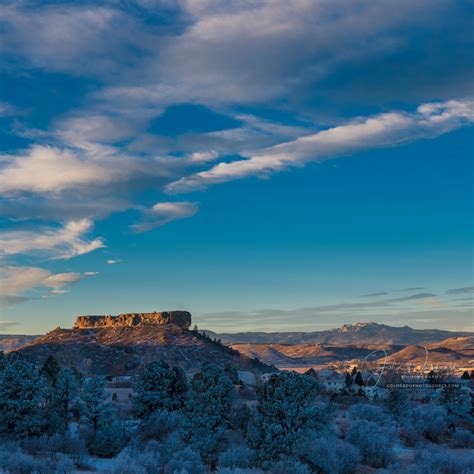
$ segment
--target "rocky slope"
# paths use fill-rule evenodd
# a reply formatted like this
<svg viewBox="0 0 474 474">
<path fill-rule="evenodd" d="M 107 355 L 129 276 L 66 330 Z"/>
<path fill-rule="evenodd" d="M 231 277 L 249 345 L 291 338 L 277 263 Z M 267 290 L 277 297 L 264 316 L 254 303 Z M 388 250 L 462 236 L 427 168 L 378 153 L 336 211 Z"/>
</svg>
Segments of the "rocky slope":
<svg viewBox="0 0 474 474">
<path fill-rule="evenodd" d="M 224 367 L 229 365 L 241 370 L 250 370 L 256 372 L 264 372 L 272 369 L 237 352 L 237 351 L 213 341 L 199 334 L 174 324 L 150 323 L 141 323 L 134 325 L 129 325 L 127 320 L 117 321 L 109 325 L 91 325 L 84 327 L 85 321 L 81 318 L 73 329 L 56 329 L 23 345 L 17 351 L 38 363 L 42 363 L 49 355 L 54 355 L 62 365 L 73 366 L 86 374 L 93 374 L 115 376 L 133 374 L 145 363 L 155 360 L 164 360 L 171 365 L 178 365 L 190 373 L 199 369 L 203 363 L 212 362 Z"/>
<path fill-rule="evenodd" d="M 430 329 L 417 330 L 408 326 L 394 327 L 372 322 L 343 325 L 339 328 L 324 331 L 308 332 L 277 332 L 271 333 L 259 332 L 229 333 L 218 334 L 208 331 L 204 331 L 228 344 L 242 343 L 289 344 L 328 344 L 349 345 L 372 344 L 399 345 L 413 345 L 439 342 L 452 337 L 473 336 L 474 333 L 464 332 L 452 332 L 444 330 Z"/>
</svg>

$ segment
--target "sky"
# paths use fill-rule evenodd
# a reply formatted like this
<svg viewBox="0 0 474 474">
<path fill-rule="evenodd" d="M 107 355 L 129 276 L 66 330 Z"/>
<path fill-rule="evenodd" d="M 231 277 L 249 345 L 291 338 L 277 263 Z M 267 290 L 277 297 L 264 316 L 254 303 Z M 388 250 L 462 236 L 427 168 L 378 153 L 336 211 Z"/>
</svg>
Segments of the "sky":
<svg viewBox="0 0 474 474">
<path fill-rule="evenodd" d="M 275 0 L 271 1 L 163 0 L 80 2 L 4 0 L 0 6 L 0 333 L 43 333 L 57 326 L 70 327 L 76 315 L 183 309 L 191 311 L 199 327 L 223 332 L 320 330 L 363 321 L 402 326 L 474 331 L 474 275 L 473 10 L 471 1 L 385 0 Z"/>
</svg>

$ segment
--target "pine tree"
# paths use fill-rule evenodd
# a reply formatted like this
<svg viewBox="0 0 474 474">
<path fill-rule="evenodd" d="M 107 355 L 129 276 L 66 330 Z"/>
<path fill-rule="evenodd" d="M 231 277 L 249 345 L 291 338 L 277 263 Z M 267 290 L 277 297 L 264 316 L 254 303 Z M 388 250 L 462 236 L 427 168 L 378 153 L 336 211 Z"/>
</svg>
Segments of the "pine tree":
<svg viewBox="0 0 474 474">
<path fill-rule="evenodd" d="M 346 373 L 345 380 L 345 384 L 348 389 L 353 383 L 353 379 L 351 375 L 352 374 Z"/>
<path fill-rule="evenodd" d="M 461 377 L 461 379 L 465 380 L 469 380 L 471 378 L 469 373 L 468 371 L 464 371 Z"/>
<path fill-rule="evenodd" d="M 390 389 L 388 397 L 386 401 L 386 405 L 389 411 L 395 418 L 395 419 L 400 420 L 407 411 L 409 406 L 409 402 L 408 397 L 405 391 L 401 389 L 394 388 Z"/>
<path fill-rule="evenodd" d="M 251 445 L 259 451 L 261 459 L 273 460 L 282 455 L 291 455 L 294 451 L 296 445 L 309 430 L 319 428 L 327 422 L 328 413 L 313 403 L 318 390 L 318 383 L 310 377 L 292 372 L 284 372 L 273 377 L 265 384 L 258 388 L 258 417 L 248 426 L 248 439 Z"/>
<path fill-rule="evenodd" d="M 104 408 L 99 417 L 97 428 L 93 435 L 92 440 L 89 446 L 89 450 L 91 454 L 102 457 L 112 457 L 118 454 L 125 446 L 127 442 L 127 432 L 124 424 L 118 417 L 116 412 L 108 405 L 104 407 Z"/>
<path fill-rule="evenodd" d="M 362 386 L 364 385 L 364 381 L 362 375 L 360 371 L 357 371 L 355 378 L 355 382 L 357 385 Z"/>
<path fill-rule="evenodd" d="M 171 411 L 180 409 L 183 405 L 187 389 L 186 378 L 183 370 L 178 367 L 171 368 L 165 361 L 156 361 L 148 364 L 143 368 L 136 379 L 135 388 L 136 395 L 133 398 L 133 407 L 135 415 L 141 418 L 145 418 L 149 416 L 157 410 L 166 410 Z"/>
<path fill-rule="evenodd" d="M 46 359 L 41 369 L 41 373 L 47 380 L 51 386 L 55 385 L 57 378 L 61 369 L 58 362 L 54 357 L 50 355 Z"/>
<path fill-rule="evenodd" d="M 106 401 L 107 397 L 105 390 L 105 382 L 103 378 L 99 377 L 93 377 L 88 379 L 84 385 L 80 398 L 81 398 L 81 413 L 83 421 L 91 428 L 93 432 L 96 432 L 100 424 L 101 416 L 108 405 Z"/>
<path fill-rule="evenodd" d="M 78 388 L 79 388 L 76 376 L 70 367 L 65 369 L 61 369 L 57 375 L 54 386 L 51 392 L 52 397 L 51 404 L 51 410 L 50 421 L 53 431 L 66 432 L 71 414 L 72 404 L 78 392 Z"/>
<path fill-rule="evenodd" d="M 234 387 L 228 376 L 218 366 L 208 364 L 203 367 L 201 371 L 195 374 L 191 382 L 185 409 L 185 416 L 182 436 L 192 447 L 200 452 L 204 460 L 212 466 L 215 465 L 219 448 L 222 442 L 224 432 L 230 424 L 231 409 L 235 394 Z"/>
<path fill-rule="evenodd" d="M 42 434 L 46 429 L 46 385 L 44 380 L 37 371 L 35 366 L 25 360 L 20 356 L 15 355 L 6 359 L 4 368 L 0 373 L 0 434 L 20 438 Z"/>
<path fill-rule="evenodd" d="M 442 405 L 446 409 L 449 427 L 454 431 L 458 423 L 463 420 L 470 418 L 471 404 L 471 399 L 469 391 L 459 387 L 448 387 L 450 386 L 444 388 L 440 400 Z"/>
</svg>

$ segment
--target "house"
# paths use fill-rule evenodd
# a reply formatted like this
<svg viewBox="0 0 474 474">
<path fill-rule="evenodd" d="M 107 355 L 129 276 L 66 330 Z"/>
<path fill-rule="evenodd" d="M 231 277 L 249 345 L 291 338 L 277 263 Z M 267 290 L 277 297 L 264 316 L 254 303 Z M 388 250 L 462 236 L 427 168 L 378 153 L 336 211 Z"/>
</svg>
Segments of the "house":
<svg viewBox="0 0 474 474">
<path fill-rule="evenodd" d="M 238 371 L 238 375 L 239 379 L 247 385 L 251 386 L 255 386 L 256 384 L 256 377 L 254 373 L 247 371 Z"/>
<path fill-rule="evenodd" d="M 342 392 L 346 388 L 345 381 L 345 374 L 336 374 L 329 377 L 321 379 L 321 383 L 324 388 L 329 392 L 336 393 Z"/>
<path fill-rule="evenodd" d="M 373 386 L 368 386 L 364 388 L 364 393 L 368 399 L 373 401 L 376 400 L 384 400 L 388 398 L 389 392 L 387 389 L 375 385 Z"/>
<path fill-rule="evenodd" d="M 269 373 L 263 373 L 260 377 L 261 384 L 262 383 L 267 383 L 273 375 L 274 376 L 278 376 L 278 373 L 276 372 L 271 372 Z"/>
</svg>

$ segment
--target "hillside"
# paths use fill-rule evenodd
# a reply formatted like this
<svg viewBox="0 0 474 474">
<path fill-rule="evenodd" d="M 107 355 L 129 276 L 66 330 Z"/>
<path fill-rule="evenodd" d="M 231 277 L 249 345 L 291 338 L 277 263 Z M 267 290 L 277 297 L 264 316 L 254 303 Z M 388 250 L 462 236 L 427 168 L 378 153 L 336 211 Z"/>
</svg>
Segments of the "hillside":
<svg viewBox="0 0 474 474">
<path fill-rule="evenodd" d="M 363 346 L 343 345 L 309 344 L 297 344 L 293 345 L 285 344 L 231 344 L 230 347 L 249 357 L 256 357 L 268 364 L 274 364 L 278 367 L 295 367 L 309 365 L 323 365 L 337 362 L 364 359 L 375 351 L 375 357 L 380 357 L 384 353 L 378 352 L 381 347 L 390 354 L 399 351 L 404 346 L 387 346 L 367 345 Z M 373 356 L 369 360 L 374 360 Z"/>
<path fill-rule="evenodd" d="M 200 334 L 174 324 L 163 324 L 147 323 L 86 327 L 78 320 L 75 327 L 71 329 L 57 328 L 50 332 L 29 342 L 17 350 L 26 357 L 41 363 L 51 354 L 62 364 L 75 367 L 86 374 L 106 375 L 115 376 L 131 374 L 137 371 L 143 364 L 155 360 L 164 360 L 171 365 L 178 365 L 190 373 L 199 369 L 203 363 L 211 362 L 224 367 L 229 365 L 241 370 L 266 371 L 270 368 L 238 353 L 234 350 L 206 338 Z"/>
<path fill-rule="evenodd" d="M 468 337 L 458 337 L 452 338 L 436 343 L 423 346 L 419 345 L 410 345 L 395 353 L 387 357 L 386 363 L 400 364 L 429 365 L 434 364 L 445 365 L 449 365 L 453 364 L 458 366 L 469 367 L 474 366 L 474 336 Z"/>
<path fill-rule="evenodd" d="M 227 344 L 245 343 L 256 344 L 262 343 L 267 344 L 324 344 L 347 345 L 375 344 L 392 345 L 411 345 L 433 343 L 439 342 L 454 337 L 473 336 L 474 333 L 464 332 L 455 332 L 433 329 L 414 329 L 408 326 L 396 327 L 371 322 L 365 323 L 348 324 L 338 328 L 323 331 L 309 332 L 274 332 L 270 333 L 262 332 L 225 333 L 217 334 L 210 331 L 203 331 Z"/>
<path fill-rule="evenodd" d="M 336 363 L 363 360 L 369 356 L 368 360 L 372 361 L 379 360 L 391 364 L 407 364 L 422 365 L 427 364 L 452 365 L 468 367 L 474 365 L 474 336 L 450 338 L 437 343 L 422 345 L 410 345 L 406 346 L 400 345 L 377 344 L 343 345 L 313 344 L 296 344 L 292 345 L 278 344 L 230 344 L 231 347 L 250 357 L 256 357 L 268 364 L 273 364 L 278 367 L 322 366 Z"/>
<path fill-rule="evenodd" d="M 0 352 L 8 353 L 20 347 L 29 342 L 35 338 L 40 336 L 32 335 L 0 335 Z"/>
</svg>

